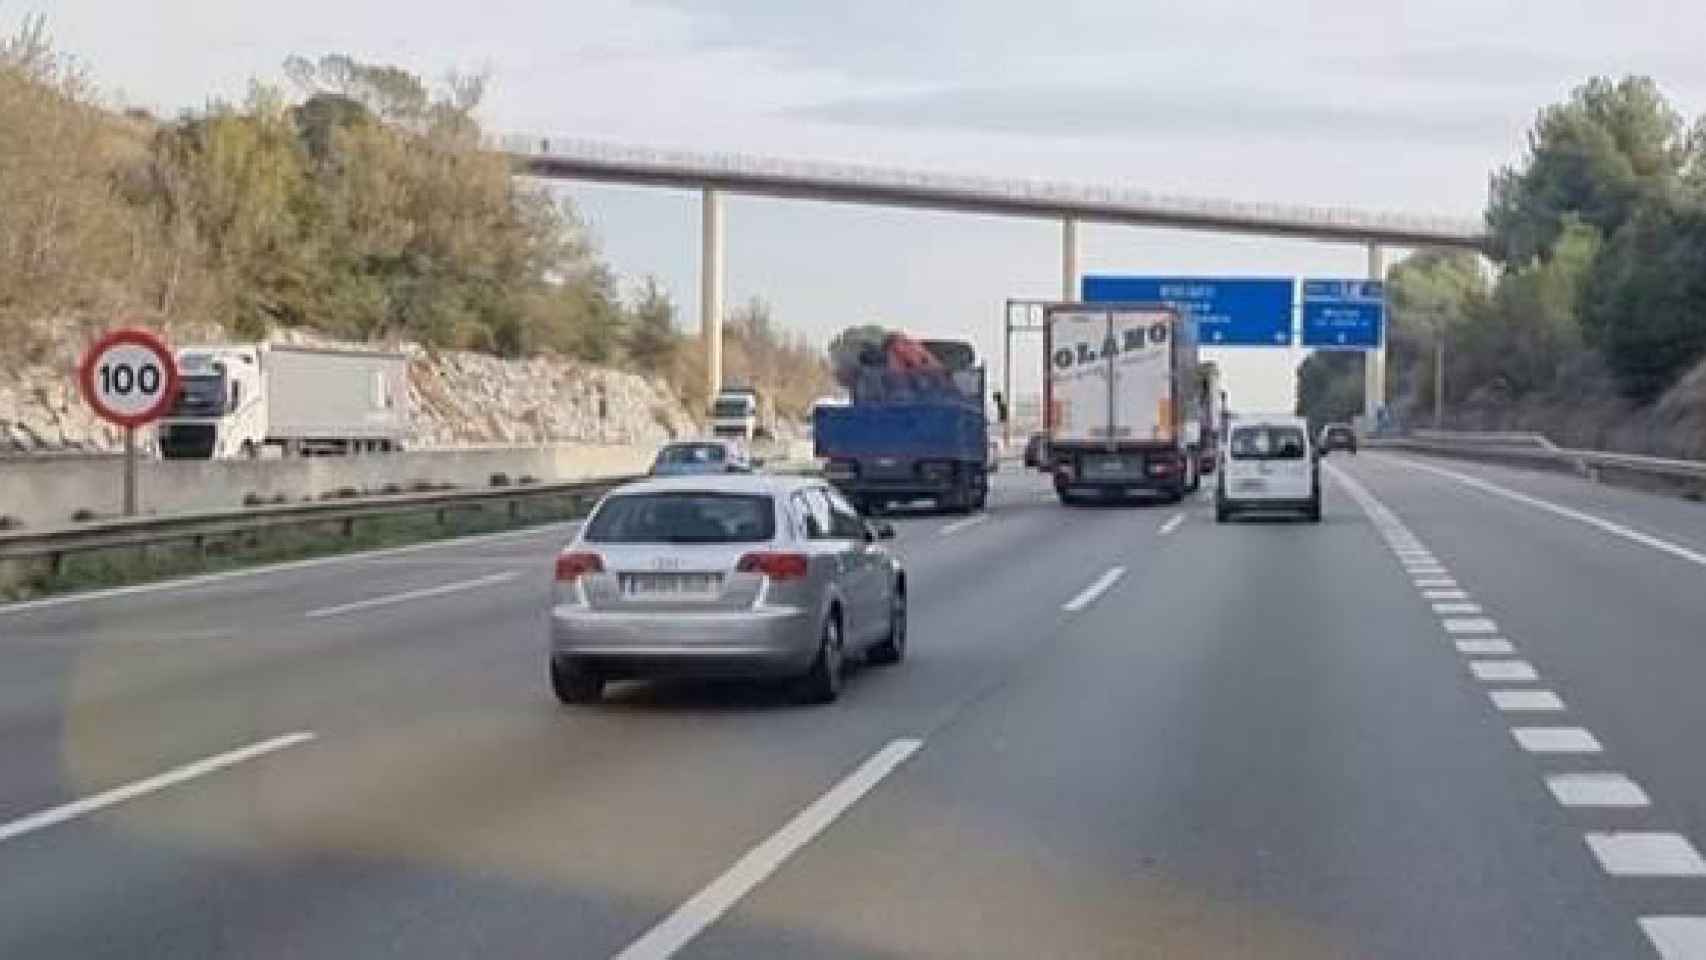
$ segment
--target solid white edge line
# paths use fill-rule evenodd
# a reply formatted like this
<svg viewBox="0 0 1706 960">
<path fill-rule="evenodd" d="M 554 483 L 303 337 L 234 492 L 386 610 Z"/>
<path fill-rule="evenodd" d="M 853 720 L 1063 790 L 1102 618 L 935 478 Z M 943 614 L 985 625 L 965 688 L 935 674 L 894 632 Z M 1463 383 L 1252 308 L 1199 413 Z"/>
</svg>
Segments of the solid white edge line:
<svg viewBox="0 0 1706 960">
<path fill-rule="evenodd" d="M 989 514 L 983 513 L 974 516 L 955 521 L 942 527 L 939 532 L 939 536 L 947 536 L 989 520 Z"/>
<path fill-rule="evenodd" d="M 1178 529 L 1186 519 L 1185 513 L 1178 513 L 1163 523 L 1159 529 L 1159 534 L 1163 536 L 1169 535 Z"/>
<path fill-rule="evenodd" d="M 441 539 L 396 547 L 345 553 L 274 564 L 268 564 L 173 579 L 86 591 L 37 599 L 0 603 L 0 616 L 69 604 L 172 590 L 185 590 L 236 579 L 288 572 L 322 566 L 452 547 L 539 536 L 577 525 L 582 521 L 574 520 L 539 525 L 516 530 Z"/>
<path fill-rule="evenodd" d="M 672 913 L 615 956 L 614 960 L 665 960 L 685 946 L 767 878 L 793 854 L 809 843 L 923 745 L 920 739 L 903 738 L 890 742 L 764 841 L 751 849 L 716 879 L 693 895 Z"/>
<path fill-rule="evenodd" d="M 1062 609 L 1068 612 L 1079 612 L 1090 605 L 1117 582 L 1127 572 L 1124 566 L 1116 566 L 1106 572 L 1077 595 L 1062 605 Z"/>
<path fill-rule="evenodd" d="M 0 842 L 94 813 L 101 810 L 235 765 L 260 756 L 316 739 L 316 734 L 310 731 L 298 731 L 205 758 L 162 773 L 49 809 L 0 825 Z"/>
<path fill-rule="evenodd" d="M 394 594 L 371 598 L 344 604 L 314 609 L 303 615 L 310 619 L 316 619 L 444 595 L 481 587 L 495 585 L 513 580 L 520 576 L 520 571 L 508 571 L 492 575 Z"/>
<path fill-rule="evenodd" d="M 1706 568 L 1706 554 L 1682 546 L 1603 518 L 1521 493 L 1480 478 L 1418 462 L 1410 458 L 1395 458 L 1410 466 L 1453 480 L 1476 489 L 1520 503 L 1584 524 L 1629 541 L 1659 551 Z"/>
</svg>

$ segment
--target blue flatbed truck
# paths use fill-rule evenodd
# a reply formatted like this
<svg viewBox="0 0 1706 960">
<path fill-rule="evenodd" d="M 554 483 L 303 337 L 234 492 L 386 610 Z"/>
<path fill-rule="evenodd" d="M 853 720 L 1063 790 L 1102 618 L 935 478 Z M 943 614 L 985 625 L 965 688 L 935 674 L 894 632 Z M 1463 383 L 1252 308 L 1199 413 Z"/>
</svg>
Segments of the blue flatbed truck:
<svg viewBox="0 0 1706 960">
<path fill-rule="evenodd" d="M 985 370 L 973 365 L 970 345 L 955 341 L 923 341 L 924 347 L 943 362 L 943 372 L 924 379 L 886 369 L 866 368 L 850 386 L 851 403 L 844 406 L 819 406 L 813 417 L 814 455 L 825 462 L 825 478 L 864 512 L 877 513 L 899 503 L 930 499 L 940 509 L 967 513 L 984 507 L 988 497 L 989 435 L 984 396 Z"/>
</svg>

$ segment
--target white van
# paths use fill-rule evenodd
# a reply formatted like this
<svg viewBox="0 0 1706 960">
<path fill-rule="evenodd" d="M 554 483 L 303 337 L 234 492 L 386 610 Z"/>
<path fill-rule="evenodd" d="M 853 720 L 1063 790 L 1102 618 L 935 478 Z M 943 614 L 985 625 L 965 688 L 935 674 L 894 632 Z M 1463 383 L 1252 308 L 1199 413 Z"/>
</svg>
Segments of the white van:
<svg viewBox="0 0 1706 960">
<path fill-rule="evenodd" d="M 1232 421 L 1227 442 L 1222 445 L 1216 500 L 1216 521 L 1224 524 L 1237 512 L 1298 511 L 1310 522 L 1321 521 L 1321 491 L 1318 456 L 1312 444 L 1306 419 L 1297 416 L 1245 414 Z"/>
</svg>

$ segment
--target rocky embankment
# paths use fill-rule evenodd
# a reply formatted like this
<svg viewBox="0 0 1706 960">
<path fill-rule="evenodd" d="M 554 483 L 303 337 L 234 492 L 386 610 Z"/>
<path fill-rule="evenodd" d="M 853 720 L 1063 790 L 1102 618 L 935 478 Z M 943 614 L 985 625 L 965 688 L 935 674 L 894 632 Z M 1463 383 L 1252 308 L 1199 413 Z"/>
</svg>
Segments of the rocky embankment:
<svg viewBox="0 0 1706 960">
<path fill-rule="evenodd" d="M 651 445 L 674 437 L 692 435 L 702 428 L 662 381 L 549 356 L 512 360 L 460 351 L 431 351 L 415 343 L 396 346 L 410 357 L 413 422 L 411 448 L 426 449 L 494 445 L 511 446 L 571 441 Z M 121 432 L 96 419 L 78 395 L 73 374 L 82 337 L 65 335 L 36 362 L 0 363 L 0 456 L 57 451 L 110 451 L 122 444 Z M 274 338 L 286 342 L 326 344 L 313 338 L 288 333 Z"/>
</svg>

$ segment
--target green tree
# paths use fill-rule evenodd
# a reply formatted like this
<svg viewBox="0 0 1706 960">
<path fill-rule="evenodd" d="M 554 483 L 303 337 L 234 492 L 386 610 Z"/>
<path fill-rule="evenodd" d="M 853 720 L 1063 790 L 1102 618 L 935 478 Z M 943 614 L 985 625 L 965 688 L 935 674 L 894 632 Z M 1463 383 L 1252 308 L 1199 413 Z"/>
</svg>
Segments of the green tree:
<svg viewBox="0 0 1706 960">
<path fill-rule="evenodd" d="M 1706 205 L 1691 199 L 1670 203 L 1650 203 L 1612 237 L 1597 260 L 1585 287 L 1584 312 L 1588 327 L 1601 348 L 1624 393 L 1640 401 L 1654 400 L 1706 352 Z"/>
<path fill-rule="evenodd" d="M 632 309 L 632 321 L 628 333 L 627 352 L 630 359 L 644 371 L 655 373 L 671 370 L 680 345 L 680 337 L 675 326 L 676 307 L 666 292 L 661 288 L 655 277 L 648 276 L 637 300 Z"/>
<path fill-rule="evenodd" d="M 1608 237 L 1615 232 L 1644 200 L 1665 196 L 1674 188 L 1682 171 L 1692 163 L 1690 138 L 1685 135 L 1682 118 L 1648 77 L 1629 77 L 1617 82 L 1598 77 L 1577 88 L 1567 102 L 1542 109 L 1529 135 L 1527 151 L 1518 165 L 1503 167 L 1492 176 L 1486 220 L 1492 236 L 1491 254 L 1508 265 L 1521 267 L 1535 258 L 1548 256 L 1571 214 Z"/>
<path fill-rule="evenodd" d="M 1317 426 L 1329 422 L 1347 421 L 1361 412 L 1362 404 L 1364 363 L 1360 353 L 1346 351 L 1314 351 L 1298 367 L 1296 386 L 1296 412 Z"/>
</svg>

